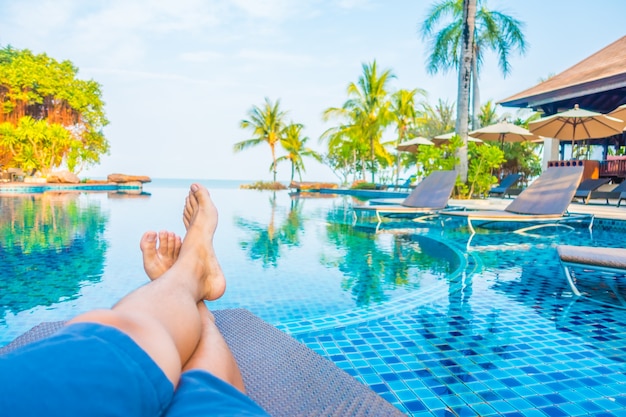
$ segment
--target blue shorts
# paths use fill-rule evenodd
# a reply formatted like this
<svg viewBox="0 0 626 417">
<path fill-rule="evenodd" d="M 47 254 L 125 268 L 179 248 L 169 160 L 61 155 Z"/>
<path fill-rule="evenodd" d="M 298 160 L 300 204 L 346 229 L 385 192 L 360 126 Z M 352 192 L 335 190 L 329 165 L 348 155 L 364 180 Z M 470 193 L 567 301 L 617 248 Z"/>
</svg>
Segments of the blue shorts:
<svg viewBox="0 0 626 417">
<path fill-rule="evenodd" d="M 204 371 L 196 370 L 183 373 L 177 391 L 158 366 L 130 337 L 115 328 L 95 323 L 78 323 L 66 327 L 51 337 L 30 344 L 0 357 L 0 409 L 3 416 L 122 416 L 126 417 L 143 416 L 184 416 L 205 415 L 208 409 L 212 415 L 220 415 L 222 409 L 233 415 L 232 410 L 249 412 L 241 415 L 267 415 L 257 404 L 233 387 Z M 202 409 L 205 414 L 194 414 Z"/>
</svg>

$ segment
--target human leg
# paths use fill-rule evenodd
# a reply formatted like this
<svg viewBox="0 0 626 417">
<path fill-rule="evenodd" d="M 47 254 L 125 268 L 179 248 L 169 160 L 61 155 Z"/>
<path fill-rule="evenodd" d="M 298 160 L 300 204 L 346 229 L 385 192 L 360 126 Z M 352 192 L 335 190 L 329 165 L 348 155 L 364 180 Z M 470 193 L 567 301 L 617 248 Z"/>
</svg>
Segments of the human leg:
<svg viewBox="0 0 626 417">
<path fill-rule="evenodd" d="M 195 369 L 204 370 L 232 385 L 245 394 L 245 388 L 238 365 L 215 323 L 214 317 L 203 300 L 196 305 L 202 324 L 202 334 L 199 342 L 192 356 L 183 367 L 183 372 Z M 172 232 L 161 231 L 158 235 L 154 232 L 147 232 L 141 237 L 140 246 L 145 272 L 151 280 L 155 280 L 165 273 L 176 261 L 180 247 L 180 238 Z"/>
<path fill-rule="evenodd" d="M 210 198 L 208 191 L 198 184 L 193 184 L 185 203 L 183 219 L 188 230 L 180 248 L 178 257 L 171 267 L 157 280 L 152 281 L 127 295 L 110 310 L 99 310 L 83 314 L 74 319 L 69 323 L 94 322 L 115 327 L 132 338 L 156 363 L 175 386 L 178 382 L 182 367 L 191 356 L 200 340 L 202 329 L 202 323 L 196 303 L 204 299 L 211 300 L 219 298 L 225 290 L 225 280 L 212 246 L 212 240 L 217 224 L 217 211 Z"/>
</svg>

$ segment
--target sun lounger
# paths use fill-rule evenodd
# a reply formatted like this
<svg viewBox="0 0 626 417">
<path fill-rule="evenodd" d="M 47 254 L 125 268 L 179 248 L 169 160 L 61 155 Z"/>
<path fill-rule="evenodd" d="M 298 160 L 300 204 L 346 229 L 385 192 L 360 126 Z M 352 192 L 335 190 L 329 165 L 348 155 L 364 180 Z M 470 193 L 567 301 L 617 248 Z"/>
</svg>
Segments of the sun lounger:
<svg viewBox="0 0 626 417">
<path fill-rule="evenodd" d="M 622 248 L 613 248 L 582 246 L 558 245 L 557 251 L 567 279 L 570 286 L 575 296 L 579 296 L 588 295 L 590 300 L 626 309 L 626 301 L 624 298 L 624 290 L 620 291 L 615 279 L 615 275 L 622 276 L 626 273 L 626 249 Z M 594 292 L 601 291 L 600 295 L 609 296 L 610 304 L 598 297 L 594 297 L 594 294 L 581 292 L 576 283 L 582 283 L 577 277 L 583 274 L 575 274 L 574 270 L 583 270 L 584 274 L 594 274 L 592 275 L 608 274 L 612 275 L 610 279 L 604 281 L 606 285 L 593 285 Z"/>
<path fill-rule="evenodd" d="M 412 186 L 412 184 L 416 177 L 415 175 L 412 175 L 406 179 L 402 184 L 398 184 L 393 186 L 388 187 L 392 188 L 396 191 L 405 190 L 410 190 Z"/>
<path fill-rule="evenodd" d="M 616 199 L 618 208 L 621 204 L 622 200 L 626 199 L 626 181 L 622 181 L 624 182 L 619 183 L 616 187 L 609 191 L 592 191 L 590 195 L 590 199 L 602 199 L 600 198 L 606 199 L 606 204 L 609 204 L 609 199 Z"/>
<path fill-rule="evenodd" d="M 354 218 L 356 222 L 359 213 L 375 213 L 379 223 L 382 221 L 381 216 L 408 216 L 431 215 L 446 207 L 452 193 L 456 180 L 457 175 L 455 171 L 435 171 L 421 181 L 409 195 L 398 205 L 391 204 L 377 205 L 366 205 L 354 206 Z"/>
<path fill-rule="evenodd" d="M 591 197 L 592 193 L 598 189 L 601 186 L 608 183 L 610 180 L 610 178 L 603 178 L 593 179 L 589 178 L 582 181 L 578 187 L 574 196 L 574 198 L 579 198 L 586 204 L 588 203 Z"/>
<path fill-rule="evenodd" d="M 356 380 L 331 362 L 317 354 L 299 342 L 244 309 L 214 310 L 216 322 L 233 353 L 240 367 L 248 395 L 274 417 L 313 416 L 404 416 L 401 412 L 370 389 Z M 0 350 L 0 354 L 51 334 L 62 326 L 63 322 L 46 322 L 35 327 Z"/>
<path fill-rule="evenodd" d="M 566 213 L 581 179 L 583 172 L 583 166 L 575 166 L 571 167 L 550 167 L 528 187 L 517 196 L 504 210 L 469 210 L 461 211 L 443 210 L 439 213 L 444 216 L 457 216 L 467 218 L 469 228 L 473 234 L 475 230 L 472 222 L 480 222 L 484 224 L 499 222 L 531 222 L 537 224 L 529 228 L 519 229 L 518 231 L 528 230 L 575 220 L 578 221 L 590 219 L 589 227 L 591 228 L 593 220 L 593 215 L 574 215 Z"/>
<path fill-rule="evenodd" d="M 503 178 L 498 186 L 494 187 L 489 191 L 489 195 L 496 195 L 502 197 L 506 194 L 510 197 L 510 193 L 509 192 L 512 187 L 518 182 L 521 177 L 521 174 L 510 174 Z"/>
</svg>

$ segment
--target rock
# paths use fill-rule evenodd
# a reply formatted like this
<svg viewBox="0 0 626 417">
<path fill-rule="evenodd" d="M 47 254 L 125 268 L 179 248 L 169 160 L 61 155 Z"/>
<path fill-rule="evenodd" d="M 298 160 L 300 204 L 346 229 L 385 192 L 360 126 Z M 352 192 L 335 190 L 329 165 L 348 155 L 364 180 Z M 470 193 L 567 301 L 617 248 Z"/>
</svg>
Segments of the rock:
<svg viewBox="0 0 626 417">
<path fill-rule="evenodd" d="M 137 176 L 122 174 L 110 174 L 107 178 L 109 182 L 120 183 L 136 182 L 145 183 L 151 182 L 151 178 L 147 176 Z"/>
<path fill-rule="evenodd" d="M 75 174 L 68 171 L 61 171 L 57 172 L 51 173 L 47 176 L 46 183 L 59 183 L 72 184 L 76 184 L 80 183 L 79 177 Z"/>
</svg>

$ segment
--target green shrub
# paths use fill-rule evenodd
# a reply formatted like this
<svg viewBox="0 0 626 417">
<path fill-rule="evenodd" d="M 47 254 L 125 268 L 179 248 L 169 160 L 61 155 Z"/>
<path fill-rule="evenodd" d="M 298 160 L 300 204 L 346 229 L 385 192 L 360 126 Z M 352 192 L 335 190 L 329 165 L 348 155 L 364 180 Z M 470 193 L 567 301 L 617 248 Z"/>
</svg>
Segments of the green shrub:
<svg viewBox="0 0 626 417">
<path fill-rule="evenodd" d="M 270 182 L 258 181 L 252 184 L 243 184 L 239 187 L 243 189 L 268 190 L 286 190 L 287 188 L 285 185 L 279 182 Z"/>
</svg>

